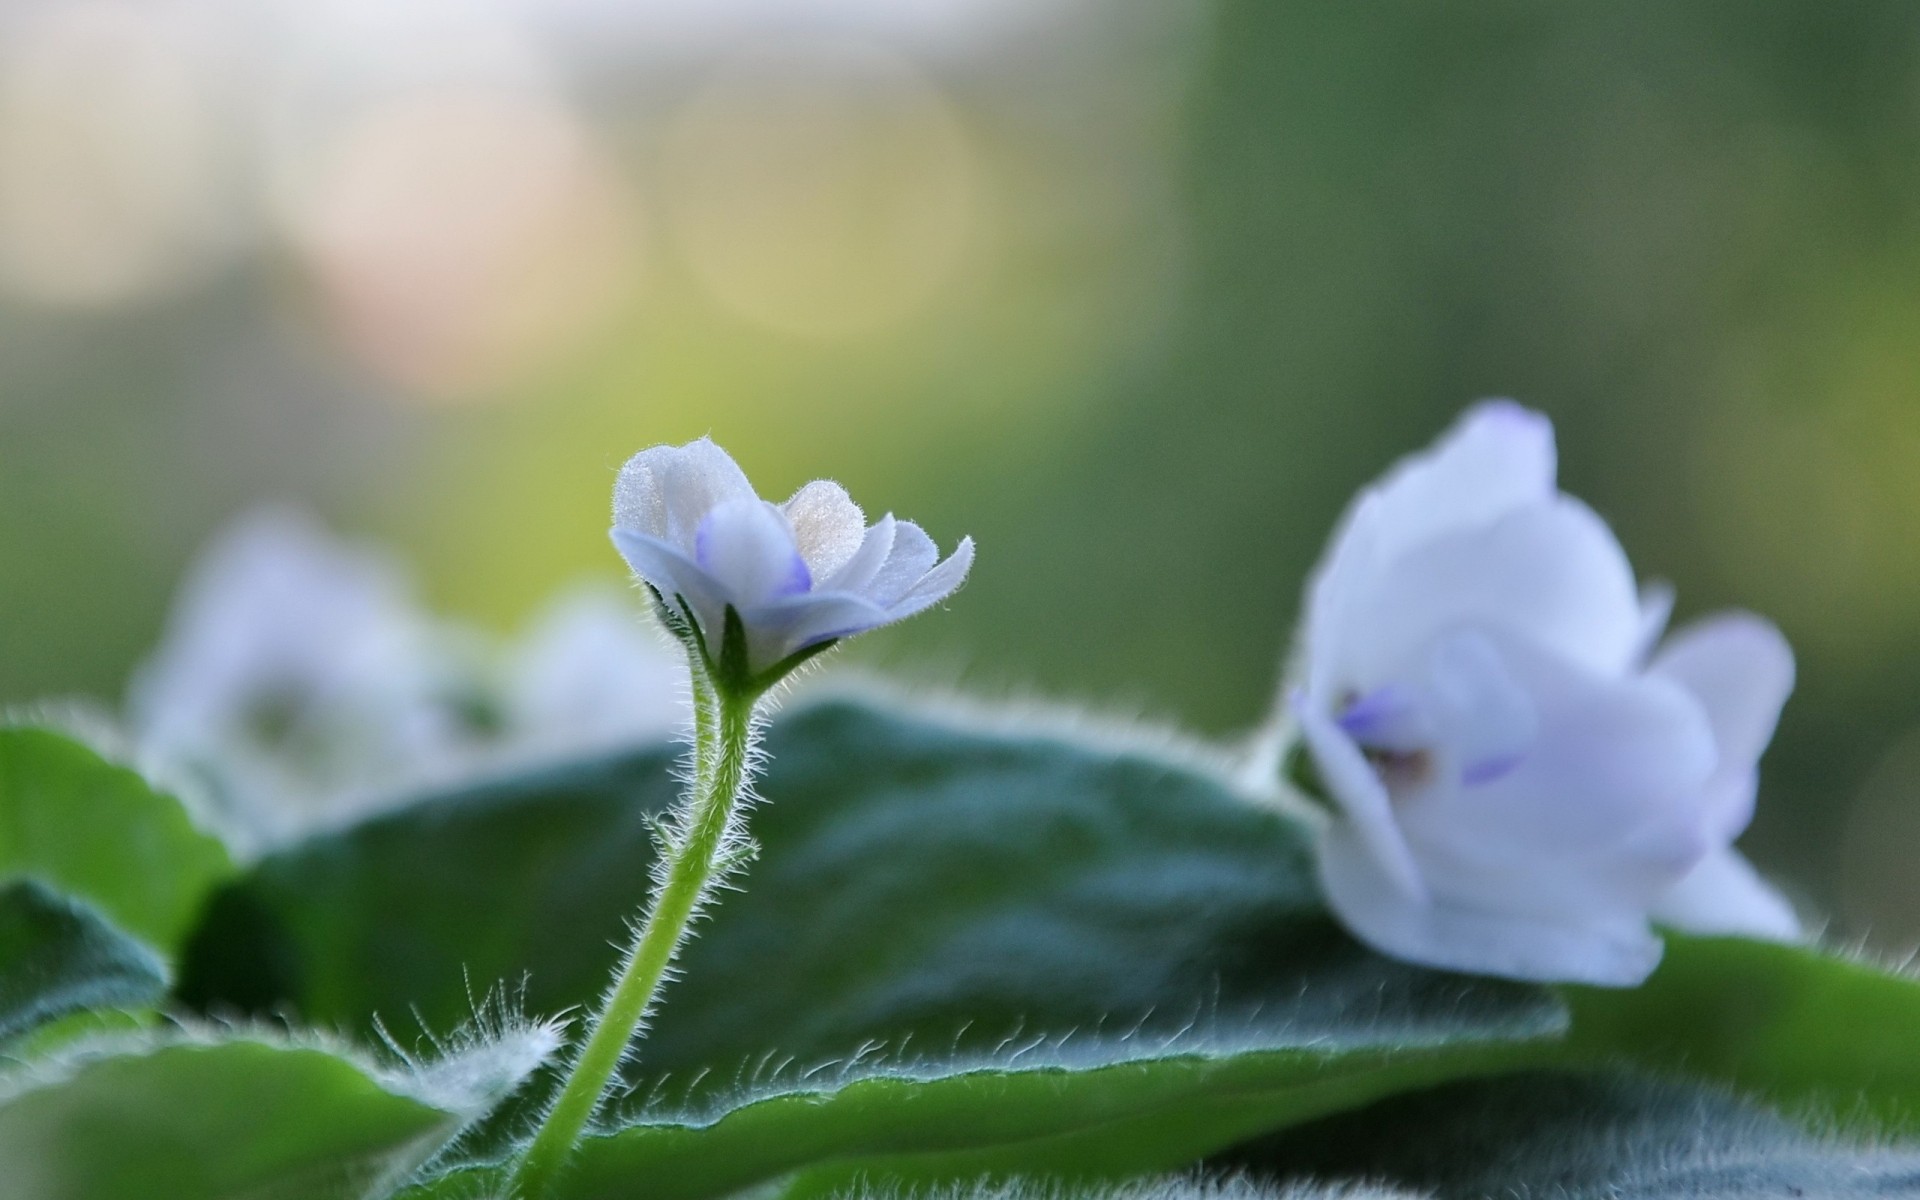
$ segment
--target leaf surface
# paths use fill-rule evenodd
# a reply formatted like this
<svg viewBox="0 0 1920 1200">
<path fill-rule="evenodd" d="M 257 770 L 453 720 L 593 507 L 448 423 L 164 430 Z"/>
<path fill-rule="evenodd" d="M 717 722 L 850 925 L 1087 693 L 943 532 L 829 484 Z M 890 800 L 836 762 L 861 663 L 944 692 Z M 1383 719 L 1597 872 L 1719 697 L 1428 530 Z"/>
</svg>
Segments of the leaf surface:
<svg viewBox="0 0 1920 1200">
<path fill-rule="evenodd" d="M 701 926 L 633 1067 L 618 1132 L 586 1148 L 570 1194 L 665 1197 L 711 1196 L 818 1161 L 891 1158 L 1121 1172 L 1177 1165 L 1252 1132 L 1456 1074 L 1500 1069 L 1563 1028 L 1563 1010 L 1545 990 L 1424 970 L 1374 955 L 1340 931 L 1317 898 L 1305 828 L 1193 765 L 1040 735 L 991 732 L 832 702 L 797 711 L 771 730 L 764 803 L 752 817 L 762 856 Z M 605 985 L 616 943 L 649 884 L 649 822 L 673 797 L 672 752 L 663 748 L 450 795 L 272 858 L 221 896 L 189 959 L 184 995 L 203 1006 L 289 1007 L 311 1022 L 367 1028 L 374 1014 L 419 1011 L 429 1027 L 459 1020 L 472 986 L 523 979 L 531 1011 L 589 1004 Z"/>
<path fill-rule="evenodd" d="M 321 1050 L 241 1040 L 208 1044 L 186 1043 L 80 1059 L 47 1077 L 14 1078 L 11 1094 L 0 1100 L 0 1193 L 12 1200 L 232 1200 L 269 1196 L 277 1200 L 330 1200 L 367 1195 L 384 1181 L 395 1185 L 457 1132 L 463 1118 L 376 1079 L 360 1066 Z"/>
<path fill-rule="evenodd" d="M 197 827 L 176 799 L 154 789 L 135 771 L 108 762 L 74 738 L 47 728 L 0 727 L 0 879 L 30 877 L 96 908 L 116 926 L 169 954 L 177 948 L 195 923 L 204 898 L 233 868 L 219 839 Z"/>
<path fill-rule="evenodd" d="M 1721 1081 L 1788 1111 L 1867 1118 L 1887 1134 L 1920 1135 L 1920 980 L 1813 947 L 1739 939 L 1669 935 L 1666 957 L 1652 978 L 1639 989 L 1564 988 L 1576 1018 L 1567 1053 L 1572 1062 L 1631 1061 L 1656 1070 L 1688 1073 Z"/>
<path fill-rule="evenodd" d="M 1290 1129 L 1218 1156 L 1209 1167 L 1278 1181 L 1361 1179 L 1394 1183 L 1443 1200 L 1481 1200 L 1485 1197 L 1555 1197 L 1564 1200 L 1755 1200 L 1762 1197 L 1920 1197 L 1920 1151 L 1820 1135 L 1721 1088 L 1628 1074 L 1538 1071 L 1441 1085 Z"/>
<path fill-rule="evenodd" d="M 115 928 L 90 908 L 59 896 L 37 882 L 27 880 L 0 887 L 0 1042 L 10 1042 L 58 1018 L 96 1008 L 130 1008 L 154 1005 L 166 995 L 168 981 L 165 965 L 155 951 Z"/>
</svg>

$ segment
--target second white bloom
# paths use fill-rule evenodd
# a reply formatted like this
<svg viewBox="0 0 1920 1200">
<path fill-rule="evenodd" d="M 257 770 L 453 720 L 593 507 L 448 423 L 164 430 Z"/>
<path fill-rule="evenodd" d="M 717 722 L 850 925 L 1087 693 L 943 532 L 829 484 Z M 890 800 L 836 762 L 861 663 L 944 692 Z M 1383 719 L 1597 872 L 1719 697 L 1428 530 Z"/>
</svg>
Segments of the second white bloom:
<svg viewBox="0 0 1920 1200">
<path fill-rule="evenodd" d="M 1309 589 L 1301 668 L 1288 701 L 1336 816 L 1322 841 L 1321 874 L 1332 907 L 1359 937 L 1387 953 L 1431 965 L 1526 979 L 1632 985 L 1647 976 L 1662 954 L 1653 921 L 1697 931 L 1788 938 L 1799 932 L 1792 910 L 1730 846 L 1752 816 L 1758 761 L 1793 682 L 1792 652 L 1772 625 L 1744 613 L 1709 618 L 1653 649 L 1666 623 L 1666 596 L 1641 597 L 1624 552 L 1594 512 L 1556 489 L 1553 432 L 1546 418 L 1501 401 L 1474 408 L 1431 452 L 1408 459 L 1355 502 Z"/>
</svg>

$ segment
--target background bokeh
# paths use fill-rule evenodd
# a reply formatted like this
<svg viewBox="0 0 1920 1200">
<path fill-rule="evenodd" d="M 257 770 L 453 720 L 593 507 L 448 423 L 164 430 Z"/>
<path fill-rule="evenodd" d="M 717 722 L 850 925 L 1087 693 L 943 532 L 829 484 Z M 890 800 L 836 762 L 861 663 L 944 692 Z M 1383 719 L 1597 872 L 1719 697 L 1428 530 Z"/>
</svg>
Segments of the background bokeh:
<svg viewBox="0 0 1920 1200">
<path fill-rule="evenodd" d="M 982 551 L 975 577 L 948 614 L 872 638 L 856 655 L 933 680 L 1072 697 L 1230 734 L 1262 717 L 1305 572 L 1351 491 L 1480 395 L 1515 395 L 1559 423 L 1565 484 L 1612 519 L 1643 572 L 1677 584 L 1682 618 L 1733 603 L 1774 616 L 1800 651 L 1801 681 L 1771 756 L 1750 852 L 1846 933 L 1897 950 L 1920 941 L 1920 10 L 1904 0 L 1643 0 L 1595 7 L 1421 0 L 1360 5 L 1042 0 L 327 0 L 5 0 L 0 35 L 0 699 L 81 693 L 116 702 L 195 546 L 257 500 L 293 500 L 406 553 L 436 607 L 505 629 L 562 583 L 619 570 L 603 534 L 613 469 L 639 446 L 712 432 L 772 495 L 820 474 Z"/>
</svg>

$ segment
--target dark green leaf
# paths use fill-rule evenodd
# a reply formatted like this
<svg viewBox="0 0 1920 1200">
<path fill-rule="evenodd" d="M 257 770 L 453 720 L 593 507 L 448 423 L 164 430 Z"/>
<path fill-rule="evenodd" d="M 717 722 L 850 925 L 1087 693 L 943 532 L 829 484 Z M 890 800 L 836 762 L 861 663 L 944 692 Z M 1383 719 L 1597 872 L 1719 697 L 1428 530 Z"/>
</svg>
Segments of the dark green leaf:
<svg viewBox="0 0 1920 1200">
<path fill-rule="evenodd" d="M 0 888 L 0 1042 L 8 1042 L 57 1018 L 89 1009 L 107 1007 L 144 1007 L 160 1001 L 168 987 L 165 966 L 155 951 L 118 930 L 86 906 L 62 898 L 36 882 L 21 881 Z"/>
<path fill-rule="evenodd" d="M 641 1172 L 653 1197 L 706 1196 L 826 1157 L 939 1153 L 958 1163 L 1072 1161 L 1131 1171 L 1178 1163 L 1258 1129 L 1360 1102 L 1399 1086 L 1512 1065 L 1516 1042 L 1557 1034 L 1563 1014 L 1542 990 L 1426 971 L 1368 953 L 1328 919 L 1312 879 L 1305 832 L 1280 812 L 1245 801 L 1205 771 L 1042 737 L 979 733 L 836 702 L 779 721 L 753 830 L 764 850 L 740 894 L 726 894 L 689 952 L 636 1066 L 627 1115 L 640 1123 L 583 1156 L 580 1195 L 617 1195 Z M 311 1022 L 366 1028 L 373 1014 L 419 1011 L 431 1027 L 460 1019 L 469 984 L 526 978 L 528 1007 L 540 1012 L 589 1003 L 604 987 L 622 931 L 648 886 L 649 822 L 675 792 L 664 749 L 450 796 L 273 858 L 220 897 L 188 960 L 184 995 L 203 1006 L 289 1007 Z"/>
<path fill-rule="evenodd" d="M 1815 1136 L 1801 1126 L 1716 1088 L 1619 1074 L 1533 1073 L 1448 1084 L 1293 1128 L 1237 1149 L 1209 1164 L 1220 1170 L 1244 1170 L 1275 1181 L 1356 1179 L 1385 1180 L 1448 1200 L 1480 1200 L 1488 1196 L 1607 1200 L 1730 1200 L 1766 1197 L 1920 1197 L 1920 1153 Z"/>
<path fill-rule="evenodd" d="M 167 953 L 175 949 L 188 933 L 209 890 L 232 870 L 220 841 L 196 827 L 176 799 L 153 790 L 136 772 L 109 763 L 72 738 L 48 729 L 0 727 L 0 878 L 32 877 L 95 907 L 117 926 Z"/>
</svg>

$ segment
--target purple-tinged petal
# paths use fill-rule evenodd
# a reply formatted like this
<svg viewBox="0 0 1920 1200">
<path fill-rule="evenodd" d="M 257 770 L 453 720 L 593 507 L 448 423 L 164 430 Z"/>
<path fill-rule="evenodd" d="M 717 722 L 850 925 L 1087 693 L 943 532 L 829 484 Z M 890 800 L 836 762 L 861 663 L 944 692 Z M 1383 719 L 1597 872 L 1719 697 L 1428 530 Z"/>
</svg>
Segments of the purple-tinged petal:
<svg viewBox="0 0 1920 1200">
<path fill-rule="evenodd" d="M 686 615 L 697 623 L 710 648 L 717 652 L 717 640 L 724 628 L 724 613 L 730 599 L 724 586 L 679 549 L 662 540 L 616 526 L 610 533 L 613 542 L 636 576 L 653 587 L 670 604 L 677 594 L 688 606 Z"/>
<path fill-rule="evenodd" d="M 697 563 L 724 586 L 731 601 L 743 611 L 780 598 L 807 593 L 813 581 L 786 519 L 777 507 L 760 500 L 730 501 L 713 509 L 701 523 L 695 535 L 695 556 Z"/>
<path fill-rule="evenodd" d="M 1435 844 L 1457 841 L 1480 846 L 1493 854 L 1529 854 L 1545 860 L 1570 852 L 1618 844 L 1647 828 L 1699 824 L 1697 797 L 1715 767 L 1713 737 L 1696 703 L 1678 687 L 1659 679 L 1613 680 L 1577 669 L 1511 638 L 1502 645 L 1503 656 L 1536 705 L 1537 727 L 1524 762 L 1501 781 L 1457 802 L 1436 794 L 1406 815 Z"/>
<path fill-rule="evenodd" d="M 787 598 L 742 614 L 748 626 L 752 669 L 760 670 L 790 655 L 821 642 L 857 634 L 892 622 L 893 617 L 864 598 L 846 593 L 817 592 Z"/>
<path fill-rule="evenodd" d="M 1460 780 L 1463 786 L 1476 787 L 1493 783 L 1510 774 L 1525 762 L 1526 755 L 1522 753 L 1508 753 L 1468 762 L 1460 771 Z"/>
<path fill-rule="evenodd" d="M 1304 696 L 1295 695 L 1292 708 L 1313 761 L 1345 819 L 1344 826 L 1351 829 L 1375 863 L 1375 871 L 1392 885 L 1402 904 L 1427 902 L 1428 891 L 1412 852 L 1400 830 L 1386 787 L 1357 745 Z"/>
<path fill-rule="evenodd" d="M 1404 687 L 1388 683 L 1356 698 L 1337 714 L 1335 722 L 1349 737 L 1361 744 L 1396 750 L 1411 750 L 1426 742 L 1433 732 L 1423 719 L 1417 697 Z"/>
</svg>

